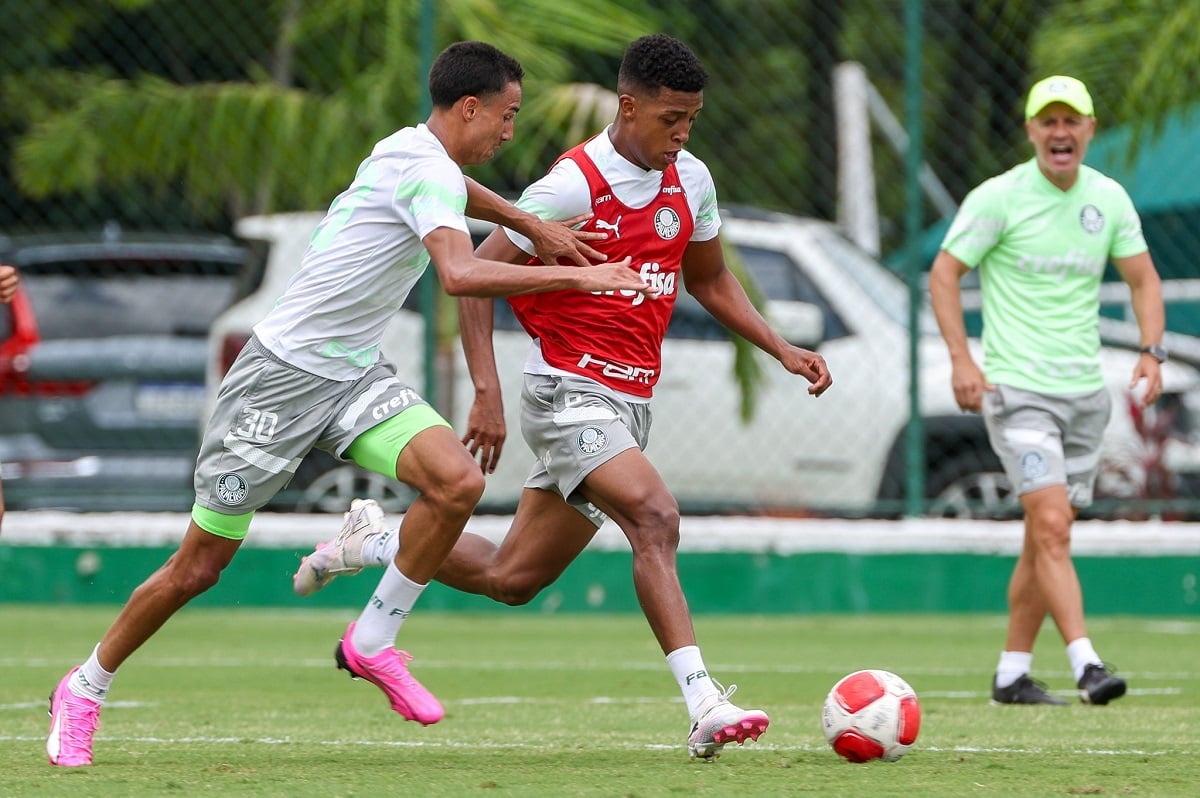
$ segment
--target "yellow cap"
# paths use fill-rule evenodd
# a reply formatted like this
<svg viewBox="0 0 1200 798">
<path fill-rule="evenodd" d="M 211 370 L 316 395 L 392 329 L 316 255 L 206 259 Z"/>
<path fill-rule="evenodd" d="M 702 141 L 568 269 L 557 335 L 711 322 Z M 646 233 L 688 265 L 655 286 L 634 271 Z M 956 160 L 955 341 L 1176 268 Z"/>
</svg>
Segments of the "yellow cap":
<svg viewBox="0 0 1200 798">
<path fill-rule="evenodd" d="M 1069 76 L 1055 75 L 1043 79 L 1034 84 L 1029 93 L 1025 111 L 1027 119 L 1031 119 L 1048 105 L 1055 102 L 1061 102 L 1068 105 L 1084 116 L 1094 116 L 1094 108 L 1092 99 L 1084 83 L 1077 79 Z"/>
</svg>

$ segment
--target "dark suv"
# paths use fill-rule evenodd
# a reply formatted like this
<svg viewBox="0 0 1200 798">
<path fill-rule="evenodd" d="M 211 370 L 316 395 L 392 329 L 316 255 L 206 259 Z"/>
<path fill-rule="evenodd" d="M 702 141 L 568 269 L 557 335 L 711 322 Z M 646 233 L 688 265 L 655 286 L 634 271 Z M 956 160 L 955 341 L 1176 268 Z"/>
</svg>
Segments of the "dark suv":
<svg viewBox="0 0 1200 798">
<path fill-rule="evenodd" d="M 204 235 L 126 234 L 111 225 L 100 233 L 0 237 L 0 261 L 19 268 L 22 284 L 11 306 L 0 305 L 0 458 L 6 502 L 10 509 L 52 508 L 82 510 L 188 510 L 192 501 L 192 475 L 204 402 L 208 331 L 213 319 L 240 296 L 253 268 L 253 251 L 227 237 Z"/>
</svg>

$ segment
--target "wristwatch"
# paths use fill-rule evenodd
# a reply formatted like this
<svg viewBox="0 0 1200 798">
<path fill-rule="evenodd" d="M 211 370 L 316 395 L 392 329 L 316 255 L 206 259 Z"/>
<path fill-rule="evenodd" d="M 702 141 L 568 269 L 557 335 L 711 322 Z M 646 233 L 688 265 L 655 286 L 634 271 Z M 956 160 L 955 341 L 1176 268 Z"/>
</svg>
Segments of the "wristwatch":
<svg viewBox="0 0 1200 798">
<path fill-rule="evenodd" d="M 1166 347 L 1161 344 L 1150 344 L 1140 349 L 1141 353 L 1150 355 L 1160 363 L 1164 363 L 1168 358 L 1168 352 Z"/>
</svg>

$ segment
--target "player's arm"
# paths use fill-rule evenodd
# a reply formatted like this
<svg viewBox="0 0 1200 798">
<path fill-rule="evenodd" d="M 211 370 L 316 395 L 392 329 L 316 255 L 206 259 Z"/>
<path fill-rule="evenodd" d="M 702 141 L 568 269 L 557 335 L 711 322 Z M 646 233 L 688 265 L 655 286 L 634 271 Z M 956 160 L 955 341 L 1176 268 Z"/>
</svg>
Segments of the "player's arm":
<svg viewBox="0 0 1200 798">
<path fill-rule="evenodd" d="M 778 360 L 788 372 L 803 376 L 810 382 L 809 393 L 818 396 L 830 387 L 832 381 L 828 366 L 820 354 L 790 344 L 774 330 L 753 305 L 739 281 L 726 266 L 719 236 L 706 241 L 689 243 L 684 254 L 681 270 L 687 290 L 716 319 L 727 328 Z"/>
<path fill-rule="evenodd" d="M 1161 281 L 1148 250 L 1135 255 L 1113 259 L 1114 265 L 1130 289 L 1132 306 L 1139 329 L 1142 347 L 1161 343 L 1165 330 L 1165 311 Z M 1162 379 L 1160 362 L 1149 354 L 1142 354 L 1135 367 L 1130 384 L 1130 388 L 1144 378 L 1146 382 L 1143 405 L 1148 406 L 1160 397 L 1162 390 Z"/>
<path fill-rule="evenodd" d="M 493 473 L 498 463 L 506 437 L 506 425 L 504 417 L 502 395 L 495 360 L 493 342 L 494 318 L 494 300 L 490 298 L 470 297 L 458 297 L 460 334 L 469 373 L 471 377 L 475 395 L 468 417 L 467 426 L 462 439 L 472 456 L 477 457 L 484 472 Z M 486 259 L 514 264 L 525 263 L 529 256 L 512 243 L 502 229 L 496 228 L 476 250 L 476 256 Z"/>
<path fill-rule="evenodd" d="M 15 294 L 19 283 L 19 278 L 17 270 L 13 266 L 5 264 L 0 264 L 0 302 L 5 303 L 9 302 Z"/>
<path fill-rule="evenodd" d="M 608 257 L 585 242 L 607 239 L 607 233 L 592 231 L 581 231 L 571 229 L 591 218 L 591 212 L 563 221 L 546 221 L 533 214 L 520 209 L 502 197 L 471 178 L 466 177 L 468 200 L 465 214 L 470 217 L 487 221 L 513 229 L 531 240 L 538 257 L 546 264 L 558 263 L 561 258 L 583 267 L 592 262 L 604 262 Z"/>
<path fill-rule="evenodd" d="M 657 291 L 644 283 L 629 267 L 632 259 L 628 257 L 617 263 L 604 263 L 582 267 L 547 265 L 536 268 L 484 259 L 475 256 L 470 237 L 459 229 L 443 226 L 434 229 L 423 237 L 423 243 L 428 251 L 444 290 L 452 296 L 497 297 L 566 289 L 589 291 L 627 290 L 657 298 Z"/>
<path fill-rule="evenodd" d="M 969 271 L 969 267 L 946 250 L 939 250 L 930 271 L 928 283 L 932 309 L 951 358 L 952 370 L 952 386 L 958 406 L 964 410 L 981 411 L 984 391 L 994 390 L 971 355 L 964 321 L 960 283 L 963 276 Z"/>
</svg>

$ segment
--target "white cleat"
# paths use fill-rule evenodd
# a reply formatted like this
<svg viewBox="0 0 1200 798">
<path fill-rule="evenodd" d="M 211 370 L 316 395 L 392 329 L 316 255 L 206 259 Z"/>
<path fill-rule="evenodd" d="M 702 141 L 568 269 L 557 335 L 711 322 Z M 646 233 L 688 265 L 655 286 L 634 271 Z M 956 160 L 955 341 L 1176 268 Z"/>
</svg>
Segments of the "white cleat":
<svg viewBox="0 0 1200 798">
<path fill-rule="evenodd" d="M 763 710 L 744 710 L 728 701 L 738 687 L 732 684 L 727 691 L 723 689 L 718 702 L 711 707 L 694 723 L 688 741 L 688 749 L 692 759 L 699 758 L 711 762 L 718 757 L 726 743 L 735 742 L 740 745 L 748 739 L 756 740 L 767 730 L 770 720 Z"/>
<path fill-rule="evenodd" d="M 374 499 L 355 499 L 345 516 L 342 528 L 334 539 L 317 545 L 315 550 L 304 558 L 293 578 L 294 592 L 300 596 L 308 596 L 323 588 L 339 575 L 353 575 L 361 571 L 365 565 L 362 553 L 364 544 L 368 539 L 389 532 L 385 527 L 384 513 Z"/>
</svg>

